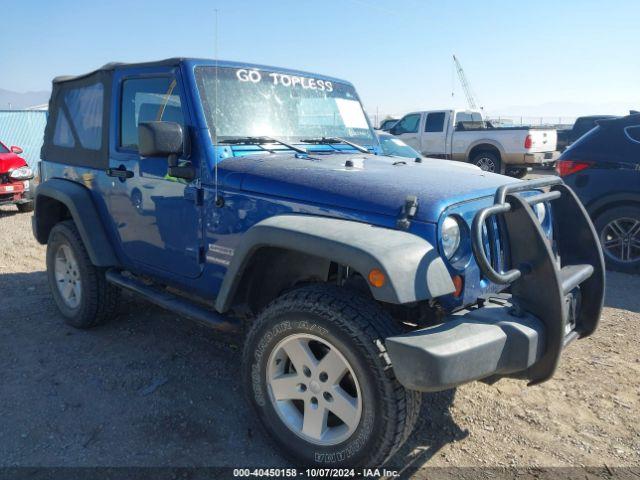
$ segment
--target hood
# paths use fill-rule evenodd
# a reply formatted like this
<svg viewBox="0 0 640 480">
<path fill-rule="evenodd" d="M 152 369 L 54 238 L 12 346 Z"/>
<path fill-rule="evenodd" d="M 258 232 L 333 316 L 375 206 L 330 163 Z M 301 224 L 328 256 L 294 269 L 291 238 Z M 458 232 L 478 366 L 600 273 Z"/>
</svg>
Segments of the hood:
<svg viewBox="0 0 640 480">
<path fill-rule="evenodd" d="M 0 174 L 6 173 L 10 170 L 17 168 L 22 167 L 27 165 L 26 161 L 17 155 L 13 153 L 0 153 Z"/>
<path fill-rule="evenodd" d="M 289 154 L 272 154 L 268 155 L 252 155 L 226 159 L 218 165 L 225 172 L 222 178 L 229 174 L 234 176 L 241 175 L 240 188 L 245 191 L 290 199 L 312 204 L 329 206 L 398 217 L 408 195 L 415 195 L 418 199 L 418 210 L 415 219 L 426 222 L 436 222 L 444 209 L 453 204 L 494 194 L 499 186 L 517 181 L 511 178 L 482 171 L 477 167 L 464 163 L 435 159 L 424 159 L 421 164 L 405 158 L 360 154 L 333 154 L 327 155 L 313 154 L 308 157 L 299 157 Z M 347 166 L 348 162 L 354 166 Z"/>
</svg>

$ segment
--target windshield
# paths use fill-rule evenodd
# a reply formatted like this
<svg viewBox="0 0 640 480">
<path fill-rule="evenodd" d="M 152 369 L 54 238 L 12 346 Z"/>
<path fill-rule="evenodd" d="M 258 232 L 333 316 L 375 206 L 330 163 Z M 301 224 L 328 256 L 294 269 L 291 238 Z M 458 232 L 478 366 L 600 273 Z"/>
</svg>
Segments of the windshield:
<svg viewBox="0 0 640 480">
<path fill-rule="evenodd" d="M 216 75 L 216 67 L 196 67 L 196 79 L 208 126 L 212 137 L 215 127 L 218 140 L 246 137 L 268 136 L 292 142 L 310 138 L 337 137 L 348 139 L 356 143 L 376 143 L 356 92 L 352 86 L 328 80 L 264 70 L 241 68 L 219 67 Z M 216 112 L 216 98 L 219 106 Z M 218 87 L 216 92 L 216 77 Z"/>
<path fill-rule="evenodd" d="M 8 153 L 10 152 L 8 148 L 6 148 L 1 142 L 0 145 L 0 153 Z"/>
<path fill-rule="evenodd" d="M 379 135 L 379 139 L 383 154 L 388 155 L 412 158 L 422 157 L 419 153 L 401 140 L 389 135 Z"/>
</svg>

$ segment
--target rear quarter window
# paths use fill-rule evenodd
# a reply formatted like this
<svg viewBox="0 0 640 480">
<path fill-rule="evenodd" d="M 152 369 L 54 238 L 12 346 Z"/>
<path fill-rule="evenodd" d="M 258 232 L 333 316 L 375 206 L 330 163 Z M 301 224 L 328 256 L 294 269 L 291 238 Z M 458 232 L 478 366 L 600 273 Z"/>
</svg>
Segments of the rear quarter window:
<svg viewBox="0 0 640 480">
<path fill-rule="evenodd" d="M 633 126 L 628 126 L 624 129 L 626 137 L 632 142 L 639 144 L 640 144 L 640 125 L 637 125 Z"/>
<path fill-rule="evenodd" d="M 91 85 L 68 89 L 64 94 L 54 131 L 53 142 L 55 146 L 70 147 L 76 146 L 76 137 L 82 148 L 90 150 L 99 150 L 102 145 L 102 129 L 104 94 L 104 88 L 102 82 Z"/>
</svg>

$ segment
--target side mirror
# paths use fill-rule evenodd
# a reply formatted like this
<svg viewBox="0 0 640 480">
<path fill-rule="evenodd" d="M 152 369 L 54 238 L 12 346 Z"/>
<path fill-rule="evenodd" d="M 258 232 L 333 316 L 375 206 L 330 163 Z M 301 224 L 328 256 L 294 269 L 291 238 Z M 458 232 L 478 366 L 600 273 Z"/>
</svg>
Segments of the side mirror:
<svg viewBox="0 0 640 480">
<path fill-rule="evenodd" d="M 393 135 L 398 135 L 399 133 L 399 128 L 395 126 L 394 126 L 389 129 L 389 133 Z"/>
<path fill-rule="evenodd" d="M 178 165 L 178 157 L 183 154 L 184 144 L 184 136 L 182 128 L 180 124 L 173 122 L 155 121 L 153 122 L 143 122 L 138 125 L 138 148 L 140 156 L 151 157 L 167 157 L 168 163 L 168 175 L 173 177 L 180 178 L 190 181 L 195 178 L 195 168 L 191 165 Z"/>
<path fill-rule="evenodd" d="M 153 122 L 143 122 L 138 125 L 138 148 L 140 156 L 151 157 L 168 157 L 173 155 L 178 156 L 183 153 L 183 132 L 180 124 L 173 122 L 155 121 Z"/>
<path fill-rule="evenodd" d="M 17 146 L 11 146 L 10 149 L 11 152 L 18 155 L 23 153 L 23 149 L 21 147 Z"/>
</svg>

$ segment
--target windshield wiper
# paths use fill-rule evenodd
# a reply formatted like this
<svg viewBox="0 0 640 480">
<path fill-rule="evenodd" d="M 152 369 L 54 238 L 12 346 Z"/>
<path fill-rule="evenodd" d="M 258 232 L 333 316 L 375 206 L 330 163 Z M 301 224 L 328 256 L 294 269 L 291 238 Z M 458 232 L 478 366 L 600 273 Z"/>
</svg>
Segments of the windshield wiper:
<svg viewBox="0 0 640 480">
<path fill-rule="evenodd" d="M 328 144 L 343 143 L 350 146 L 363 153 L 370 153 L 370 151 L 365 147 L 342 138 L 338 137 L 323 137 L 319 138 L 305 139 L 299 141 L 304 143 L 317 144 Z"/>
<path fill-rule="evenodd" d="M 259 146 L 265 150 L 272 152 L 272 150 L 269 150 L 262 147 L 263 144 L 276 143 L 284 146 L 291 150 L 295 151 L 299 153 L 308 154 L 308 151 L 304 148 L 295 146 L 278 139 L 272 137 L 264 136 L 257 137 L 242 137 L 223 140 L 219 143 L 226 144 L 238 144 L 255 145 Z"/>
</svg>

